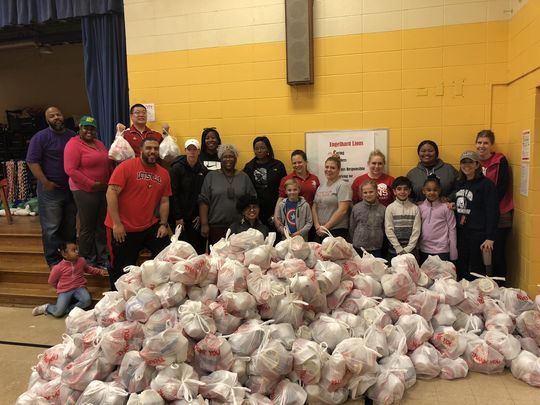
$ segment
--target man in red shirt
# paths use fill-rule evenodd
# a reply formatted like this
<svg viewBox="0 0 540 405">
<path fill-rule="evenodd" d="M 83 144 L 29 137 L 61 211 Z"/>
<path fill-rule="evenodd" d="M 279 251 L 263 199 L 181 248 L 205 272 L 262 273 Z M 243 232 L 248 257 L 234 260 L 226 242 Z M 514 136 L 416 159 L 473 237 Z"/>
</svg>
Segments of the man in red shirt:
<svg viewBox="0 0 540 405">
<path fill-rule="evenodd" d="M 128 129 L 122 124 L 117 124 L 117 132 L 123 132 L 124 139 L 126 139 L 133 149 L 137 158 L 140 154 L 141 142 L 145 139 L 154 139 L 161 143 L 163 139 L 161 134 L 147 127 L 147 111 L 145 106 L 141 104 L 134 104 L 130 109 L 130 117 L 133 125 Z"/>
<path fill-rule="evenodd" d="M 172 194 L 169 173 L 157 163 L 159 152 L 159 141 L 152 139 L 144 139 L 140 145 L 141 151 L 140 157 L 130 159 L 121 163 L 114 171 L 109 181 L 108 189 L 106 193 L 108 208 L 105 224 L 107 228 L 107 236 L 112 258 L 112 268 L 109 274 L 111 289 L 115 289 L 114 283 L 123 273 L 124 267 L 135 264 L 141 249 L 148 248 L 154 257 L 169 244 L 168 231 L 169 198 Z M 159 221 L 155 214 L 156 208 L 159 208 Z"/>
</svg>

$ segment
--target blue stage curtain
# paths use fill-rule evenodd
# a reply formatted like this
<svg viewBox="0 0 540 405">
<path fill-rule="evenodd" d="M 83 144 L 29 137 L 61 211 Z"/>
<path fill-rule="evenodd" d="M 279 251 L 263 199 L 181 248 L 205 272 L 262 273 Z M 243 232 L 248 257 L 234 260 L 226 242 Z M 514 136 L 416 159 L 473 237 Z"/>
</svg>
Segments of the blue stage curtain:
<svg viewBox="0 0 540 405">
<path fill-rule="evenodd" d="M 0 0 L 0 27 L 27 25 L 71 18 L 82 17 L 93 15 L 100 15 L 110 13 L 123 13 L 123 0 Z"/>
<path fill-rule="evenodd" d="M 129 123 L 129 104 L 127 74 L 126 47 L 124 21 L 124 14 L 107 14 L 98 16 L 82 17 L 82 32 L 84 55 L 86 86 L 92 116 L 97 120 L 99 137 L 108 148 L 113 140 L 116 123 Z"/>
</svg>

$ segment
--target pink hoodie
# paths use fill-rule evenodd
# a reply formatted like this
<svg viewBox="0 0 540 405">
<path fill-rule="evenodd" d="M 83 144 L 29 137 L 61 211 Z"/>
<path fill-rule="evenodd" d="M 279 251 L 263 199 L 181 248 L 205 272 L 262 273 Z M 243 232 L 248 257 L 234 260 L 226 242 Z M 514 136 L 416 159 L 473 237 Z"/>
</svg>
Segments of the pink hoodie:
<svg viewBox="0 0 540 405">
<path fill-rule="evenodd" d="M 450 253 L 451 260 L 456 260 L 458 256 L 457 250 L 456 233 L 456 223 L 454 211 L 448 208 L 446 203 L 443 203 L 438 200 L 432 203 L 425 199 L 419 206 L 422 222 L 422 228 L 419 245 L 420 251 L 430 254 L 446 253 Z"/>
<path fill-rule="evenodd" d="M 83 257 L 79 257 L 75 263 L 65 260 L 64 260 L 53 266 L 48 279 L 49 284 L 56 289 L 57 293 L 62 293 L 86 286 L 86 281 L 84 273 L 97 274 L 103 274 L 104 270 L 94 267 L 89 266 Z"/>
</svg>

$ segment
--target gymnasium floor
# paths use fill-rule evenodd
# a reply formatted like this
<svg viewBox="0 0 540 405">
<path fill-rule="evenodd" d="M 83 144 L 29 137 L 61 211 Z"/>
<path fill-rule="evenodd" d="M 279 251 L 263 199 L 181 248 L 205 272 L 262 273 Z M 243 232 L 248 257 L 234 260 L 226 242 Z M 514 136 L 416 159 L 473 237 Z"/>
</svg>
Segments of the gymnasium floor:
<svg viewBox="0 0 540 405">
<path fill-rule="evenodd" d="M 61 336 L 65 329 L 64 320 L 44 316 L 32 317 L 30 309 L 22 308 L 0 307 L 0 362 L 1 366 L 0 379 L 1 392 L 0 397 L 0 405 L 13 405 L 20 394 L 25 391 L 32 366 L 36 364 L 38 356 L 45 348 L 17 345 L 11 343 L 20 343 L 34 345 L 53 345 L 61 342 Z M 471 372 L 466 379 L 451 381 L 437 379 L 429 381 L 418 381 L 416 385 L 406 392 L 401 404 L 430 405 L 514 405 L 540 405 L 540 390 L 515 379 L 507 370 L 504 374 L 496 375 L 484 375 Z M 363 404 L 363 401 L 351 401 L 347 404 Z"/>
</svg>

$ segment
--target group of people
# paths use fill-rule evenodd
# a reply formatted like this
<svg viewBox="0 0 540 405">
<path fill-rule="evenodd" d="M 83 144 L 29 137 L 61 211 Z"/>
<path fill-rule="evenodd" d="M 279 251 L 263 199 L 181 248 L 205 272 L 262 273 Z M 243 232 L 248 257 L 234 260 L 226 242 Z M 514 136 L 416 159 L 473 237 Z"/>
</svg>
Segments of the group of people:
<svg viewBox="0 0 540 405">
<path fill-rule="evenodd" d="M 49 128 L 39 132 L 32 138 L 27 157 L 30 169 L 36 178 L 45 257 L 50 268 L 59 264 L 66 268 L 98 272 L 108 271 L 112 289 L 126 266 L 135 264 L 142 248 L 148 248 L 155 257 L 169 242 L 170 229 L 182 225 L 181 239 L 186 240 L 201 254 L 229 232 L 237 233 L 254 227 L 266 235 L 272 230 L 285 237 L 300 235 L 307 240 L 321 240 L 329 235 L 346 237 L 360 253 L 364 250 L 377 256 L 389 258 L 396 254 L 415 253 L 422 260 L 435 253 L 445 260 L 456 260 L 461 277 L 467 277 L 472 272 L 483 273 L 482 251 L 493 251 L 495 275 L 505 275 L 504 245 L 511 224 L 512 206 L 509 166 L 505 156 L 493 151 L 495 139 L 493 132 L 485 130 L 477 134 L 476 151 L 463 152 L 459 171 L 440 159 L 437 143 L 428 140 L 421 142 L 418 148 L 419 164 L 406 175 L 395 179 L 384 172 L 386 161 L 383 153 L 375 149 L 369 156 L 367 173 L 355 179 L 351 186 L 340 177 L 341 159 L 330 155 L 324 163 L 324 179 L 320 180 L 308 170 L 308 160 L 304 151 L 296 150 L 291 153 L 292 172 L 287 174 L 283 163 L 275 158 L 270 140 L 265 135 L 253 139 L 254 156 L 241 171 L 237 168 L 238 150 L 233 144 L 223 144 L 216 128 L 204 128 L 200 140 L 188 139 L 184 145 L 184 154 L 167 165 L 159 160 L 159 146 L 164 136 L 146 126 L 146 108 L 140 103 L 130 108 L 132 127 L 116 126 L 135 151 L 135 157 L 115 166 L 108 158 L 107 148 L 97 138 L 97 124 L 91 116 L 81 117 L 78 135 L 65 128 L 59 108 L 51 107 L 45 112 Z M 66 242 L 75 242 L 75 216 L 78 211 L 80 221 L 79 248 L 87 266 L 66 266 Z M 40 306 L 37 313 L 60 313 L 59 309 Z M 81 301 L 69 305 L 84 306 Z"/>
</svg>

